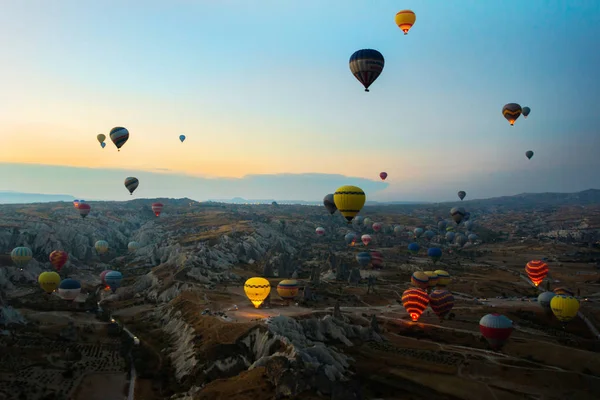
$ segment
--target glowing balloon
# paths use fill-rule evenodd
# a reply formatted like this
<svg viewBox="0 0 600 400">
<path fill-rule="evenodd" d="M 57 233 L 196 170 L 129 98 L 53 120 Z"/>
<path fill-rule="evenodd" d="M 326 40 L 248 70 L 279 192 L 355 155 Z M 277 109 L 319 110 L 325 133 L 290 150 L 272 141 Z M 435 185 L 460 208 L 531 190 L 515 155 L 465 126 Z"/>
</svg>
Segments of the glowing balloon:
<svg viewBox="0 0 600 400">
<path fill-rule="evenodd" d="M 297 295 L 299 291 L 298 281 L 292 279 L 288 280 L 286 279 L 279 282 L 276 289 L 278 294 L 282 299 L 286 300 L 290 300 L 294 299 Z"/>
<path fill-rule="evenodd" d="M 121 283 L 123 277 L 121 272 L 117 271 L 110 271 L 104 275 L 104 280 L 106 284 L 106 285 L 110 288 L 113 293 L 120 287 Z"/>
<path fill-rule="evenodd" d="M 345 235 L 344 239 L 347 245 L 354 245 L 357 239 L 357 235 L 355 233 L 351 232 L 350 232 Z"/>
<path fill-rule="evenodd" d="M 529 278 L 536 287 L 542 282 L 548 273 L 549 269 L 547 264 L 540 260 L 532 260 L 526 264 L 525 270 Z"/>
<path fill-rule="evenodd" d="M 408 35 L 407 34 L 416 21 L 416 16 L 414 12 L 410 10 L 402 10 L 397 13 L 395 17 L 395 22 L 398 27 L 404 32 L 404 35 Z"/>
<path fill-rule="evenodd" d="M 424 290 L 416 288 L 410 288 L 403 292 L 402 298 L 402 302 L 404 307 L 413 321 L 417 321 L 423 312 L 427 307 L 429 303 L 429 298 L 427 294 Z"/>
<path fill-rule="evenodd" d="M 162 203 L 153 203 L 151 207 L 152 207 L 152 211 L 154 212 L 156 217 L 158 217 L 161 213 L 164 206 Z"/>
<path fill-rule="evenodd" d="M 259 308 L 260 306 L 268 296 L 270 292 L 271 288 L 269 281 L 267 279 L 260 277 L 254 277 L 247 280 L 244 285 L 244 290 L 247 297 L 251 301 L 255 308 Z"/>
<path fill-rule="evenodd" d="M 54 272 L 55 271 L 50 272 L 46 271 L 41 273 L 38 278 L 38 282 L 41 288 L 47 293 L 51 293 L 58 289 L 61 279 L 58 273 Z"/>
<path fill-rule="evenodd" d="M 506 104 L 503 108 L 502 113 L 506 120 L 507 119 L 511 126 L 514 126 L 515 121 L 518 119 L 522 112 L 522 109 L 520 105 L 516 103 L 508 103 L 510 104 Z"/>
</svg>

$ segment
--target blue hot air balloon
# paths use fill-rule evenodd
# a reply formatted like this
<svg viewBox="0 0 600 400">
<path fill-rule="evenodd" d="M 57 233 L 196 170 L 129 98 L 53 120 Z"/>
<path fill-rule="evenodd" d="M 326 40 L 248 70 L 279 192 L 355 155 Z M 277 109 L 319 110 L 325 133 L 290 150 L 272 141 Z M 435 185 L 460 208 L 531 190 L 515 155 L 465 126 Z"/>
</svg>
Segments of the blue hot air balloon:
<svg viewBox="0 0 600 400">
<path fill-rule="evenodd" d="M 107 143 L 103 142 L 100 144 L 102 148 L 105 148 L 106 144 Z"/>
<path fill-rule="evenodd" d="M 360 266 L 365 267 L 367 267 L 371 261 L 372 256 L 371 255 L 369 252 L 361 252 L 356 255 L 356 259 Z"/>
<path fill-rule="evenodd" d="M 442 250 L 439 248 L 435 247 L 433 248 L 429 248 L 427 253 L 429 257 L 433 260 L 434 264 L 442 257 Z"/>
<path fill-rule="evenodd" d="M 414 242 L 408 245 L 408 250 L 413 254 L 417 254 L 420 248 L 419 244 Z"/>
<path fill-rule="evenodd" d="M 120 271 L 110 271 L 105 275 L 104 279 L 105 281 L 107 286 L 111 289 L 113 293 L 120 287 L 121 281 L 123 277 Z"/>
<path fill-rule="evenodd" d="M 186 137 L 186 136 L 182 134 L 182 135 L 179 136 L 180 141 L 183 142 L 185 141 Z"/>
<path fill-rule="evenodd" d="M 73 279 L 68 278 L 63 280 L 62 280 L 59 286 L 58 291 L 58 295 L 63 299 L 69 301 L 74 301 L 76 297 L 80 294 L 81 290 L 81 283 Z"/>
</svg>

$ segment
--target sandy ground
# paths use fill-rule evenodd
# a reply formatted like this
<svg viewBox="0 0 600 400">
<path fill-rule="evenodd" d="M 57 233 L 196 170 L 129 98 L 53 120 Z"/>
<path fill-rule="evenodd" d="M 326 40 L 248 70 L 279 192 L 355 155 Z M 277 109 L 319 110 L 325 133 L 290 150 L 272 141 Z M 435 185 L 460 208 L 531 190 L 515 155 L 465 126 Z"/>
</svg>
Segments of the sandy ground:
<svg viewBox="0 0 600 400">
<path fill-rule="evenodd" d="M 99 373 L 97 374 L 89 374 L 83 377 L 79 386 L 75 391 L 72 397 L 72 400 L 114 400 L 127 399 L 127 394 L 128 382 L 125 374 L 105 373 Z"/>
</svg>

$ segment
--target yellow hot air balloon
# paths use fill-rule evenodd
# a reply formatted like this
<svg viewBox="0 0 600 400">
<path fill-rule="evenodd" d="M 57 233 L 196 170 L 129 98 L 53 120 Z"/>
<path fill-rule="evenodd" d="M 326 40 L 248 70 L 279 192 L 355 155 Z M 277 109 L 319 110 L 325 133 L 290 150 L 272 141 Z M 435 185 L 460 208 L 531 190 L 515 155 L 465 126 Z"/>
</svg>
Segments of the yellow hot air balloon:
<svg viewBox="0 0 600 400">
<path fill-rule="evenodd" d="M 98 134 L 97 137 L 98 142 L 102 144 L 105 141 L 106 137 L 104 134 Z"/>
<path fill-rule="evenodd" d="M 255 307 L 258 308 L 268 296 L 270 292 L 271 288 L 269 281 L 267 279 L 260 277 L 252 277 L 245 282 L 244 287 L 245 294 Z"/>
<path fill-rule="evenodd" d="M 437 275 L 438 279 L 436 286 L 441 287 L 445 287 L 449 285 L 452 281 L 452 278 L 448 272 L 443 270 L 437 270 L 433 272 Z"/>
<path fill-rule="evenodd" d="M 109 245 L 107 241 L 103 240 L 98 240 L 95 244 L 95 248 L 99 255 L 100 254 L 104 254 L 108 251 L 109 247 Z"/>
<path fill-rule="evenodd" d="M 556 295 L 551 299 L 550 306 L 552 311 L 558 320 L 565 323 L 570 321 L 577 316 L 580 305 L 579 301 L 575 297 L 562 295 Z"/>
<path fill-rule="evenodd" d="M 363 190 L 355 186 L 346 185 L 338 188 L 334 194 L 334 203 L 339 211 L 350 224 L 353 218 L 360 212 L 366 201 L 366 196 Z"/>
<path fill-rule="evenodd" d="M 53 271 L 51 272 L 46 271 L 41 273 L 38 278 L 38 282 L 41 288 L 47 293 L 51 293 L 58 288 L 61 281 L 59 274 Z"/>
<path fill-rule="evenodd" d="M 395 17 L 395 22 L 398 26 L 404 33 L 406 35 L 411 28 L 414 24 L 416 20 L 416 16 L 414 12 L 410 10 L 402 10 L 397 13 Z"/>
<path fill-rule="evenodd" d="M 433 271 L 424 271 L 424 274 L 428 276 L 429 278 L 428 282 L 428 286 L 429 288 L 433 288 L 437 285 L 439 278 L 437 274 Z"/>
<path fill-rule="evenodd" d="M 287 280 L 287 279 L 280 282 L 277 287 L 277 292 L 280 297 L 285 300 L 291 300 L 297 296 L 299 289 L 297 280 Z"/>
</svg>

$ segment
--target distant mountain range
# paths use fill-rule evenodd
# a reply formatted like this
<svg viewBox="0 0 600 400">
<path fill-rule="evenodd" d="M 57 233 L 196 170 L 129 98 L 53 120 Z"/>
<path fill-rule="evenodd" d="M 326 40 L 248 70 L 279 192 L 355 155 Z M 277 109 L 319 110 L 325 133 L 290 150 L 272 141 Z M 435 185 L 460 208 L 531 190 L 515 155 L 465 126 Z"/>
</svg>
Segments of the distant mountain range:
<svg viewBox="0 0 600 400">
<path fill-rule="evenodd" d="M 451 202 L 444 202 L 436 203 L 432 202 L 398 201 L 385 202 L 367 201 L 366 205 L 370 206 L 435 204 L 448 203 L 457 203 L 482 206 L 500 206 L 509 207 L 513 205 L 545 205 L 549 206 L 558 205 L 575 205 L 600 204 L 600 189 L 589 189 L 584 191 L 573 193 L 526 193 L 510 196 L 506 196 L 484 199 L 479 199 Z M 76 197 L 63 194 L 49 194 L 25 193 L 10 191 L 0 191 L 0 204 L 25 204 L 29 203 L 72 202 Z M 279 204 L 314 205 L 321 205 L 323 201 L 286 200 L 262 199 L 246 199 L 239 197 L 231 199 L 213 199 L 208 202 L 232 204 L 270 204 L 274 201 Z"/>
<path fill-rule="evenodd" d="M 23 193 L 11 191 L 0 191 L 0 204 L 16 204 L 37 203 L 58 202 L 62 201 L 71 202 L 76 199 L 73 196 L 61 194 L 49 194 L 27 193 Z"/>
</svg>

